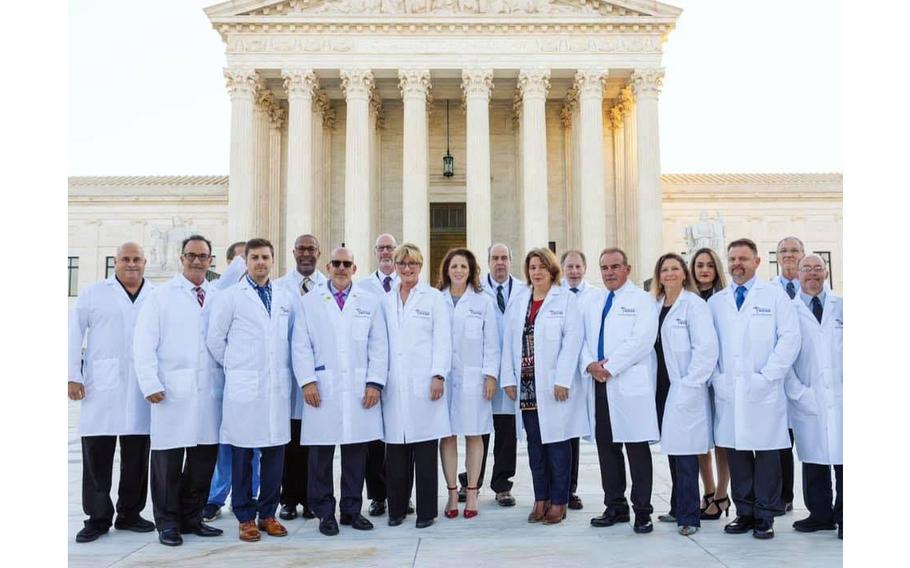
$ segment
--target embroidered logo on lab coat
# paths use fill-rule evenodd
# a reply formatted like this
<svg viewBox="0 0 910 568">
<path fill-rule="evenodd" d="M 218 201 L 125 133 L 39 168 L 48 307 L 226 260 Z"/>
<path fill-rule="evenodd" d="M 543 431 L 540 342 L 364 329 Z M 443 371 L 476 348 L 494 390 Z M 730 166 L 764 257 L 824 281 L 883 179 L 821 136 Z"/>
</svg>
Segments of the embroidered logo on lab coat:
<svg viewBox="0 0 910 568">
<path fill-rule="evenodd" d="M 772 312 L 771 308 L 762 307 L 758 306 L 752 306 L 753 311 L 752 316 L 771 316 Z"/>
<path fill-rule="evenodd" d="M 622 316 L 633 316 L 637 315 L 637 310 L 633 307 L 619 306 L 620 310 L 618 314 Z"/>
<path fill-rule="evenodd" d="M 418 308 L 414 309 L 414 313 L 416 317 L 425 318 L 430 318 L 431 316 L 431 312 L 427 310 L 422 310 Z"/>
</svg>

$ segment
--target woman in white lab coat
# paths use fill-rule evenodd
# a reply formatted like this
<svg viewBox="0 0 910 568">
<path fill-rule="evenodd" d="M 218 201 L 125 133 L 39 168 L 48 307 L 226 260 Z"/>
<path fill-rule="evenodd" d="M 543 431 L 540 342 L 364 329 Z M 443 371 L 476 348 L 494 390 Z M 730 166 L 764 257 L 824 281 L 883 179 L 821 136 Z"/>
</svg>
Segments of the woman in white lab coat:
<svg viewBox="0 0 910 568">
<path fill-rule="evenodd" d="M 450 317 L 443 293 L 418 280 L 424 258 L 419 248 L 411 244 L 402 244 L 395 250 L 394 259 L 400 280 L 383 301 L 389 336 L 390 372 L 382 397 L 389 520 L 390 527 L 400 525 L 405 517 L 413 476 L 416 487 L 417 529 L 432 525 L 437 514 L 438 440 L 452 435 L 444 382 L 450 377 L 452 350 Z"/>
<path fill-rule="evenodd" d="M 448 518 L 457 517 L 457 435 L 464 435 L 466 440 L 467 499 L 464 512 L 465 519 L 477 516 L 477 486 L 483 454 L 483 435 L 492 431 L 492 400 L 497 389 L 500 354 L 495 307 L 489 295 L 484 294 L 480 284 L 479 267 L 474 255 L 467 249 L 457 248 L 449 250 L 442 262 L 438 286 L 445 297 L 452 324 L 452 368 L 447 399 L 453 435 L 440 440 L 440 453 L 448 490 L 448 503 L 443 514 Z"/>
<path fill-rule="evenodd" d="M 571 437 L 589 437 L 591 433 L 581 376 L 576 373 L 583 339 L 581 317 L 578 311 L 575 295 L 560 285 L 561 271 L 558 260 L 549 249 L 540 248 L 529 251 L 525 259 L 525 273 L 529 288 L 512 292 L 518 295 L 505 313 L 501 383 L 507 394 L 516 403 L 516 429 L 519 436 L 523 430 L 527 435 L 529 461 L 536 500 L 527 522 L 559 523 L 565 517 L 571 474 Z"/>
<path fill-rule="evenodd" d="M 661 430 L 661 449 L 668 455 L 672 482 L 670 515 L 660 515 L 659 520 L 677 523 L 680 534 L 687 536 L 695 533 L 700 525 L 698 456 L 707 452 L 712 445 L 712 425 L 707 383 L 717 362 L 718 346 L 710 311 L 704 301 L 694 293 L 693 280 L 682 257 L 672 252 L 660 257 L 655 266 L 652 292 L 657 300 L 655 315 L 658 319 L 658 333 L 651 367 L 656 373 L 658 422 Z"/>
</svg>

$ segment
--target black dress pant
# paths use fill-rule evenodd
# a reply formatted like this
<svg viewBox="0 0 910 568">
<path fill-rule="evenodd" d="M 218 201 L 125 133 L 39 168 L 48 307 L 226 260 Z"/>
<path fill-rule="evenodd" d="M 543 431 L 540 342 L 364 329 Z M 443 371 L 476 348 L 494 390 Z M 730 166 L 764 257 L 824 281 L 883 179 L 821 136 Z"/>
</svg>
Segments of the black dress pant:
<svg viewBox="0 0 910 568">
<path fill-rule="evenodd" d="M 386 443 L 386 474 L 389 518 L 404 518 L 406 514 L 412 480 L 416 483 L 416 507 L 417 521 L 426 521 L 435 518 L 438 514 L 438 440 L 428 440 L 423 442 L 399 444 Z"/>
<path fill-rule="evenodd" d="M 580 438 L 572 438 L 570 441 L 572 456 L 571 470 L 570 487 L 570 495 L 574 495 L 577 491 L 579 468 Z"/>
<path fill-rule="evenodd" d="M 298 505 L 307 506 L 308 446 L 300 446 L 301 419 L 290 419 L 291 439 L 285 447 L 283 469 L 281 483 L 280 504 L 294 509 Z"/>
<path fill-rule="evenodd" d="M 365 479 L 367 490 L 367 495 L 370 500 L 383 501 L 387 498 L 385 472 L 385 443 L 381 440 L 376 440 L 367 443 L 366 452 L 366 464 Z"/>
<path fill-rule="evenodd" d="M 652 514 L 651 498 L 653 479 L 653 464 L 648 442 L 617 443 L 613 441 L 605 383 L 595 382 L 595 432 L 604 498 L 604 503 L 607 508 L 627 513 L 629 508 L 625 495 L 626 483 L 625 461 L 622 450 L 624 444 L 628 458 L 632 484 L 631 493 L 632 509 L 638 514 Z"/>
<path fill-rule="evenodd" d="M 731 477 L 731 492 L 738 516 L 750 516 L 760 519 L 773 520 L 774 516 L 783 513 L 784 507 L 781 497 L 781 483 L 780 450 L 763 450 L 757 451 L 728 449 L 727 453 Z"/>
<path fill-rule="evenodd" d="M 308 504 L 318 518 L 323 519 L 334 516 L 336 502 L 333 490 L 333 464 L 335 452 L 335 445 L 310 446 L 309 455 Z M 339 509 L 342 514 L 355 515 L 361 512 L 362 505 L 368 442 L 341 445 L 341 497 Z"/>
<path fill-rule="evenodd" d="M 808 463 L 803 462 L 802 466 L 803 486 L 803 494 L 805 503 L 812 519 L 822 523 L 833 523 L 842 524 L 843 516 L 843 465 L 834 465 L 836 495 L 832 493 L 831 476 L 831 465 Z"/>
<path fill-rule="evenodd" d="M 217 459 L 218 444 L 191 446 L 190 447 L 151 451 L 151 491 L 155 523 L 159 532 L 168 529 L 195 526 L 202 522 L 202 510 L 206 503 L 212 477 Z"/>
<path fill-rule="evenodd" d="M 784 504 L 793 502 L 794 498 L 794 457 L 793 452 L 794 434 L 792 429 L 788 429 L 790 440 L 790 448 L 785 448 L 780 450 L 780 458 L 782 474 L 782 484 L 781 499 Z"/>
<path fill-rule="evenodd" d="M 117 442 L 117 436 L 87 436 L 81 438 L 83 470 L 82 475 L 82 496 L 83 510 L 89 518 L 84 522 L 85 526 L 105 530 L 112 525 L 115 508 L 110 495 L 112 480 L 113 461 Z M 150 435 L 120 435 L 120 474 L 116 507 L 118 519 L 127 524 L 135 523 L 146 504 L 148 491 Z"/>
<path fill-rule="evenodd" d="M 516 473 L 517 449 L 517 442 L 515 426 L 515 416 L 511 414 L 493 414 L 494 437 L 493 448 L 493 469 L 489 486 L 492 491 L 499 493 L 510 491 L 513 485 L 511 479 Z M 483 434 L 484 449 L 480 472 L 477 485 L 479 489 L 483 484 L 490 438 L 489 434 Z M 467 487 L 468 483 L 466 471 L 459 474 L 459 482 L 463 487 Z"/>
</svg>

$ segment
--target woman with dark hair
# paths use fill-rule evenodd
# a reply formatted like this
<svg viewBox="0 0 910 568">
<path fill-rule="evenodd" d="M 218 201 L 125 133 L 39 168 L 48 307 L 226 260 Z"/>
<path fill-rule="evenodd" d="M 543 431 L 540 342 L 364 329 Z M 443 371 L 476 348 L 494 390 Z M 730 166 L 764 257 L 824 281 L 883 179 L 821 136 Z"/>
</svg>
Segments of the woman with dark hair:
<svg viewBox="0 0 910 568">
<path fill-rule="evenodd" d="M 676 522 L 681 535 L 687 536 L 696 533 L 700 524 L 698 473 L 698 456 L 711 448 L 713 428 L 707 384 L 717 363 L 718 346 L 711 313 L 704 301 L 693 293 L 694 289 L 692 278 L 682 257 L 674 253 L 662 255 L 655 265 L 652 292 L 657 302 L 655 315 L 658 319 L 658 332 L 652 361 L 657 383 L 657 414 L 661 435 L 661 450 L 668 455 L 672 482 L 670 515 L 659 515 L 659 521 Z"/>
<path fill-rule="evenodd" d="M 586 389 L 576 371 L 583 340 L 582 319 L 577 307 L 575 295 L 559 285 L 561 272 L 557 258 L 548 248 L 531 249 L 526 257 L 524 267 L 528 288 L 517 291 L 505 314 L 501 382 L 509 398 L 516 402 L 516 431 L 526 431 L 529 463 L 532 473 L 535 502 L 527 521 L 531 523 L 557 524 L 565 518 L 568 499 L 572 464 L 571 438 L 591 436 L 591 429 L 588 420 Z"/>
<path fill-rule="evenodd" d="M 716 456 L 717 469 L 716 482 L 714 474 L 711 451 L 699 456 L 699 466 L 704 492 L 700 507 L 702 520 L 718 520 L 722 514 L 729 515 L 730 500 L 727 493 L 730 476 L 726 453 L 723 448 L 715 447 L 714 452 Z M 690 268 L 697 291 L 701 298 L 706 301 L 716 292 L 726 287 L 722 261 L 717 253 L 709 248 L 700 248 L 692 257 Z M 710 398 L 713 406 L 713 394 Z M 712 405 L 712 418 L 714 413 Z"/>
<path fill-rule="evenodd" d="M 457 435 L 464 435 L 466 442 L 466 468 L 468 481 L 464 517 L 471 518 L 477 515 L 478 482 L 483 454 L 483 435 L 492 431 L 492 400 L 496 392 L 500 360 L 500 352 L 495 309 L 492 298 L 483 292 L 480 282 L 479 268 L 475 256 L 468 249 L 456 248 L 448 251 L 441 265 L 438 287 L 445 297 L 452 325 L 452 366 L 447 397 L 452 436 L 440 439 L 440 454 L 448 491 L 448 503 L 443 514 L 448 518 L 458 517 L 457 460 Z"/>
</svg>

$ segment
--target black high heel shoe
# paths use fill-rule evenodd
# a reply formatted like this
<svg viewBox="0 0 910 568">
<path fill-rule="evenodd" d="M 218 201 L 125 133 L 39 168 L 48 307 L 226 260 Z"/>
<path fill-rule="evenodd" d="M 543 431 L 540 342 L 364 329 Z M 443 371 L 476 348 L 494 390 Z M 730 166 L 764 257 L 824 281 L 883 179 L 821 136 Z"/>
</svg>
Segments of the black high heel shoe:
<svg viewBox="0 0 910 568">
<path fill-rule="evenodd" d="M 711 505 L 714 501 L 714 497 L 715 493 L 711 493 L 709 494 L 705 494 L 702 498 L 700 506 L 700 510 L 703 514 Z"/>
<path fill-rule="evenodd" d="M 729 515 L 730 501 L 729 496 L 716 500 L 712 500 L 711 504 L 701 512 L 700 517 L 701 520 L 718 520 L 723 513 L 727 518 Z M 714 513 L 708 513 L 707 511 L 711 506 L 713 504 L 718 510 Z"/>
</svg>

